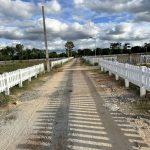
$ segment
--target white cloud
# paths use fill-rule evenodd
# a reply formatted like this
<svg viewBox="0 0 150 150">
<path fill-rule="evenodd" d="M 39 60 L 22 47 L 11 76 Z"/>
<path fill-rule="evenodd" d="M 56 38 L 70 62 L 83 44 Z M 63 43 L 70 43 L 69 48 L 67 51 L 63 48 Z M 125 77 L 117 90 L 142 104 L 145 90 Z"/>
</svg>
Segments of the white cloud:
<svg viewBox="0 0 150 150">
<path fill-rule="evenodd" d="M 82 1 L 78 0 L 74 0 L 75 6 L 82 7 L 81 9 L 86 8 L 90 9 L 91 10 L 98 13 L 106 13 L 110 15 L 116 13 L 121 13 L 126 12 L 134 14 L 136 17 L 137 15 L 136 20 L 141 21 L 148 21 L 149 23 L 150 19 L 149 17 L 150 15 L 150 0 L 117 0 L 86 0 Z"/>
<path fill-rule="evenodd" d="M 6 18 L 13 19 L 11 18 L 16 19 L 24 19 L 31 18 L 31 17 L 40 13 L 41 13 L 41 3 L 38 3 L 37 5 L 32 2 L 27 2 L 20 0 L 0 0 L 0 17 L 3 17 L 5 20 Z M 45 7 L 46 5 L 45 9 L 47 14 L 56 13 L 60 12 L 61 10 L 61 6 L 58 2 L 57 0 L 54 0 L 46 2 Z"/>
<path fill-rule="evenodd" d="M 57 38 L 60 38 L 64 40 L 70 40 L 85 39 L 89 38 L 91 36 L 95 36 L 99 33 L 99 29 L 94 23 L 86 24 L 80 24 L 76 22 L 72 23 L 64 23 L 58 20 L 54 19 L 46 18 L 46 23 L 48 40 L 50 41 Z M 35 41 L 35 40 L 39 41 L 43 40 L 43 29 L 42 18 L 40 18 L 37 22 L 33 22 L 33 24 L 29 24 L 27 23 L 23 26 L 20 27 L 20 25 L 18 22 L 18 27 L 3 27 L 0 31 L 0 38 L 11 39 L 27 39 Z M 24 22 L 21 23 L 24 24 Z"/>
<path fill-rule="evenodd" d="M 21 18 L 27 18 L 31 17 L 35 10 L 36 9 L 34 4 L 30 2 L 26 2 L 19 0 L 12 1 L 10 0 L 0 0 L 0 16 L 7 17 L 12 18 L 10 17 L 16 18 L 14 17 Z"/>
<path fill-rule="evenodd" d="M 144 42 L 150 40 L 149 36 L 150 32 L 149 23 L 137 23 L 133 22 L 123 23 L 101 23 L 97 24 L 97 25 L 91 22 L 85 23 L 86 24 L 81 24 L 77 22 L 71 23 L 65 23 L 55 19 L 52 19 L 46 18 L 47 31 L 48 41 L 52 44 L 50 48 L 54 50 L 54 47 L 58 49 L 63 45 L 62 43 L 67 40 L 73 40 L 78 46 L 76 47 L 86 47 L 91 46 L 91 48 L 95 46 L 95 42 L 94 39 L 89 39 L 89 37 L 97 37 L 97 46 L 106 47 L 106 45 L 108 46 L 110 42 L 131 42 L 136 43 L 136 41 Z M 33 22 L 33 24 L 29 24 L 27 23 L 23 29 L 19 27 L 21 26 L 15 27 L 4 27 L 4 26 L 0 28 L 0 38 L 3 38 L 13 40 L 26 40 L 31 42 L 29 43 L 40 43 L 44 40 L 43 33 L 42 19 L 40 18 L 37 22 Z M 32 44 L 37 47 L 40 44 Z M 56 41 L 58 42 L 53 42 Z"/>
<path fill-rule="evenodd" d="M 136 14 L 135 18 L 135 22 L 142 22 L 140 21 L 150 22 L 150 12 L 146 11 L 145 12 L 141 12 Z"/>
<path fill-rule="evenodd" d="M 66 41 L 67 40 L 73 40 L 77 48 L 85 48 L 89 47 L 94 48 L 96 42 L 92 39 L 89 39 L 89 37 L 97 37 L 96 45 L 102 47 L 108 47 L 110 42 L 130 42 L 134 44 L 143 43 L 150 40 L 150 1 L 148 0 L 96 0 L 74 0 L 74 5 L 79 7 L 70 7 L 65 8 L 63 3 L 63 9 L 58 0 L 52 0 L 46 2 L 45 6 L 46 16 L 47 35 L 48 37 L 49 49 L 53 50 L 56 49 L 61 49 Z M 43 25 L 41 15 L 41 3 L 37 3 L 27 2 L 20 0 L 0 0 L 0 38 L 2 39 L 0 44 L 4 45 L 3 41 L 7 41 L 5 44 L 20 42 L 29 47 L 44 48 Z M 100 23 L 87 22 L 88 19 L 103 18 L 100 20 L 107 18 L 107 19 L 113 14 L 118 14 L 114 22 L 113 23 L 110 17 L 109 22 L 105 23 L 101 21 Z M 124 18 L 126 17 L 122 15 L 122 12 L 126 12 L 130 19 L 131 13 L 134 20 Z M 120 23 L 119 19 L 125 21 Z M 57 13 L 61 12 L 59 17 Z M 68 14 L 70 12 L 73 14 Z M 66 21 L 61 21 L 64 19 Z M 66 16 L 68 17 L 66 20 Z M 54 18 L 57 17 L 57 19 Z"/>
<path fill-rule="evenodd" d="M 77 5 L 83 4 L 84 2 L 84 0 L 74 0 L 74 3 Z"/>
<path fill-rule="evenodd" d="M 58 32 L 56 33 L 60 32 L 64 31 L 63 32 L 67 31 L 68 27 L 69 26 L 65 23 L 60 22 L 60 21 L 55 19 L 51 19 L 47 18 L 46 21 L 47 28 L 49 31 L 49 29 L 54 32 Z"/>
<path fill-rule="evenodd" d="M 51 1 L 46 1 L 45 5 L 44 3 L 45 7 L 46 13 L 57 13 L 61 11 L 61 6 L 58 2 L 57 0 L 53 0 Z M 38 3 L 38 6 L 40 10 L 41 8 L 41 3 Z"/>
</svg>

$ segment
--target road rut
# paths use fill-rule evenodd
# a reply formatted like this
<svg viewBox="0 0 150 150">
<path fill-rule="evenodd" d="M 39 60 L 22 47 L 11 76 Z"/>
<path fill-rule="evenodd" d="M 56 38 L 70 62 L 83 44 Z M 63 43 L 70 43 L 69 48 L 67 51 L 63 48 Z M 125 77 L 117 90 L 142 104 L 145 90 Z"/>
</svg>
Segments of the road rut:
<svg viewBox="0 0 150 150">
<path fill-rule="evenodd" d="M 80 61 L 78 59 L 71 62 L 64 67 L 63 71 L 58 73 L 55 75 L 41 87 L 38 90 L 42 91 L 42 95 L 34 101 L 27 101 L 17 108 L 16 113 L 16 119 L 8 123 L 4 126 L 0 127 L 0 144 L 1 150 L 13 150 L 17 149 L 22 150 L 24 149 L 29 150 L 137 150 L 141 148 L 141 146 L 147 148 L 147 146 L 143 141 L 134 128 L 131 127 L 124 116 L 118 111 L 109 111 L 104 107 L 104 103 L 102 98 L 100 94 L 97 90 L 95 85 L 89 73 L 90 67 L 81 66 Z M 137 144 L 140 143 L 140 146 Z"/>
</svg>

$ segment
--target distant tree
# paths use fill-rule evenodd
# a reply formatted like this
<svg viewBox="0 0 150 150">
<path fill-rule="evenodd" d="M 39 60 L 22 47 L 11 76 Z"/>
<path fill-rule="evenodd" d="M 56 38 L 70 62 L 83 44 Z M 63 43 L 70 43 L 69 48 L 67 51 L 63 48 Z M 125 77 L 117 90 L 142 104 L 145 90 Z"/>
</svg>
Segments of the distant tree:
<svg viewBox="0 0 150 150">
<path fill-rule="evenodd" d="M 132 54 L 131 49 L 130 43 L 125 43 L 123 46 L 123 53 L 128 54 L 129 54 L 129 57 L 128 62 L 131 63 L 132 63 L 132 59 L 131 52 Z"/>
<path fill-rule="evenodd" d="M 135 46 L 131 48 L 132 53 L 142 53 L 143 49 L 142 51 L 142 47 L 138 46 Z"/>
<path fill-rule="evenodd" d="M 77 57 L 77 55 L 78 55 L 76 51 L 72 51 L 72 55 L 73 57 Z"/>
<path fill-rule="evenodd" d="M 8 46 L 6 47 L 0 51 L 1 52 L 0 56 L 1 54 L 1 60 L 13 60 L 14 58 L 15 52 L 15 48 L 13 47 Z"/>
<path fill-rule="evenodd" d="M 65 53 L 60 53 L 58 57 L 67 57 L 67 54 Z"/>
<path fill-rule="evenodd" d="M 121 47 L 121 43 L 117 42 L 118 43 L 110 43 L 110 51 L 111 49 L 110 54 L 118 54 L 122 53 Z"/>
<path fill-rule="evenodd" d="M 150 43 L 144 43 L 144 48 L 146 53 L 149 52 L 150 52 Z"/>
<path fill-rule="evenodd" d="M 78 52 L 78 56 L 83 56 L 84 54 L 84 49 L 78 49 L 77 52 Z"/>
<path fill-rule="evenodd" d="M 96 54 L 98 55 L 102 55 L 102 49 L 100 48 L 96 48 Z"/>
<path fill-rule="evenodd" d="M 125 43 L 123 46 L 123 53 L 126 53 L 131 54 L 131 48 L 130 43 Z"/>
<path fill-rule="evenodd" d="M 120 49 L 121 47 L 121 43 L 110 43 L 110 48 L 113 49 Z"/>
<path fill-rule="evenodd" d="M 18 55 L 19 60 L 22 60 L 23 58 L 23 52 L 24 46 L 21 44 L 17 44 L 16 47 L 17 57 Z"/>
<path fill-rule="evenodd" d="M 66 55 L 67 53 L 68 57 L 72 56 L 72 51 L 74 47 L 75 47 L 73 42 L 71 41 L 67 41 L 67 43 L 65 45 L 66 51 Z"/>
<path fill-rule="evenodd" d="M 105 49 L 102 49 L 102 53 L 100 54 L 104 55 L 108 55 L 111 54 L 111 49 L 107 48 L 103 48 Z"/>
<path fill-rule="evenodd" d="M 58 56 L 56 52 L 51 52 L 50 54 L 49 52 L 49 57 L 52 58 L 58 58 Z"/>
</svg>

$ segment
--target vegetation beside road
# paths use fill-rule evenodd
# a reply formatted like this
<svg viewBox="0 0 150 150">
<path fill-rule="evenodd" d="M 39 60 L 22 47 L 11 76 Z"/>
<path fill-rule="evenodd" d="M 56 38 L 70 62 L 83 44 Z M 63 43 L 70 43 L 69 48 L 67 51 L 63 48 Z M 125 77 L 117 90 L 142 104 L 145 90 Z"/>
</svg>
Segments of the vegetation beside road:
<svg viewBox="0 0 150 150">
<path fill-rule="evenodd" d="M 8 46 L 4 47 L 6 48 L 0 49 L 0 61 L 18 60 L 22 60 L 37 59 L 45 59 L 45 51 L 40 49 L 34 48 L 30 49 L 26 48 L 21 44 L 17 44 L 16 46 Z M 61 53 L 57 54 L 56 52 L 52 51 L 53 52 L 49 52 L 49 57 L 52 58 L 56 58 L 65 57 L 68 56 L 64 53 Z"/>
<path fill-rule="evenodd" d="M 43 62 L 44 61 L 19 61 L 15 62 L 17 61 L 13 61 L 9 63 L 4 64 L 6 63 L 2 64 L 0 64 L 0 74 L 5 73 L 3 72 L 8 72 L 15 71 L 15 70 L 24 68 L 36 65 Z"/>
<path fill-rule="evenodd" d="M 0 94 L 0 107 L 7 106 L 9 104 L 15 103 L 15 102 L 19 100 L 17 99 L 18 95 L 21 95 L 21 93 L 24 93 L 28 91 L 32 90 L 37 87 L 42 85 L 43 84 L 50 78 L 51 78 L 52 75 L 58 72 L 62 71 L 63 68 L 62 67 L 65 63 L 62 65 L 58 65 L 53 68 L 50 72 L 45 72 L 47 73 L 38 75 L 38 78 L 32 78 L 32 81 L 31 82 L 25 81 L 23 83 L 23 87 L 20 88 L 18 85 L 10 89 L 11 91 L 11 95 L 8 96 L 3 93 L 5 92 L 1 93 Z M 4 71 L 9 70 L 9 71 L 14 69 L 15 70 L 19 68 L 21 68 L 31 66 L 38 64 L 39 64 L 39 61 L 35 61 L 37 62 L 17 62 L 17 63 L 12 65 L 8 64 L 9 65 L 4 66 L 3 71 L 6 70 Z M 14 65 L 16 66 L 14 68 L 10 68 Z M 0 70 L 2 73 L 1 67 Z"/>
</svg>

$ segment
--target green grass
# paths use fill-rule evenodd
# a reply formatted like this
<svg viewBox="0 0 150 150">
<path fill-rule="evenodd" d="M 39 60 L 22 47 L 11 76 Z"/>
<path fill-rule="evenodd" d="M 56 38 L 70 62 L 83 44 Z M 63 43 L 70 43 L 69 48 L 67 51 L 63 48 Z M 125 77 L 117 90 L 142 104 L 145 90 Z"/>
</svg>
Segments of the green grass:
<svg viewBox="0 0 150 150">
<path fill-rule="evenodd" d="M 5 95 L 4 93 L 0 93 L 0 106 L 3 106 L 9 103 L 10 102 L 14 102 L 16 100 L 10 96 Z"/>
<path fill-rule="evenodd" d="M 96 62 L 95 61 L 94 66 L 98 66 L 98 63 Z"/>
<path fill-rule="evenodd" d="M 15 70 L 24 68 L 36 65 L 41 63 L 43 62 L 36 61 L 30 62 L 32 61 L 27 62 L 29 61 L 22 61 L 14 62 L 12 61 L 11 63 L 7 63 L 2 65 L 1 63 L 0 68 L 0 74 L 5 73 L 3 72 L 8 72 L 15 71 Z"/>
<path fill-rule="evenodd" d="M 51 72 L 49 73 L 47 73 L 38 75 L 38 78 L 34 78 L 34 76 L 31 81 L 32 82 L 28 82 L 28 80 L 23 82 L 23 87 L 19 87 L 18 85 L 15 86 L 10 89 L 10 95 L 5 95 L 3 91 L 3 93 L 0 93 L 0 107 L 3 106 L 8 105 L 6 104 L 12 103 L 19 100 L 16 100 L 18 99 L 13 97 L 17 97 L 14 95 L 18 95 L 16 94 L 21 93 L 23 92 L 32 90 L 36 87 L 43 85 L 46 81 L 44 78 L 52 75 L 53 73 Z"/>
<path fill-rule="evenodd" d="M 17 97 L 16 99 L 13 97 L 19 93 L 21 93 L 27 91 L 32 90 L 36 87 L 43 85 L 47 80 L 44 78 L 50 77 L 57 72 L 61 71 L 62 69 L 62 65 L 58 65 L 54 67 L 50 72 L 45 72 L 47 73 L 38 75 L 38 78 L 34 78 L 34 76 L 31 81 L 32 82 L 28 82 L 28 80 L 23 82 L 23 87 L 21 87 L 21 88 L 17 85 L 10 89 L 10 94 L 12 94 L 8 96 L 3 93 L 0 93 L 0 107 L 3 106 L 7 105 L 8 103 L 12 103 L 16 101 L 17 101 Z M 11 64 L 7 65 L 3 68 L 3 72 L 4 70 L 11 71 L 15 70 L 19 68 L 24 68 L 29 66 L 33 66 L 34 65 L 39 64 L 39 62 L 30 63 L 24 62 L 20 62 L 15 64 L 15 68 L 11 68 L 10 66 L 13 66 Z M 2 73 L 2 70 L 1 71 Z"/>
<path fill-rule="evenodd" d="M 27 67 L 36 65 L 40 63 L 39 61 L 30 62 L 26 61 L 28 62 L 23 62 L 19 61 L 21 62 L 14 62 L 1 65 L 0 66 L 0 74 L 1 74 L 5 72 L 10 72 L 18 69 L 25 68 Z M 32 80 L 30 84 L 29 85 L 28 81 L 23 82 L 23 87 L 21 88 L 20 89 L 18 85 L 17 85 L 14 87 L 10 89 L 11 93 L 12 94 L 16 94 L 14 93 L 20 92 L 24 90 L 28 90 L 33 84 L 33 83 L 37 81 L 39 79 L 32 78 Z M 15 101 L 14 97 L 11 95 L 8 96 L 3 93 L 5 92 L 1 93 L 0 94 L 0 106 L 7 105 L 7 104 Z"/>
</svg>

